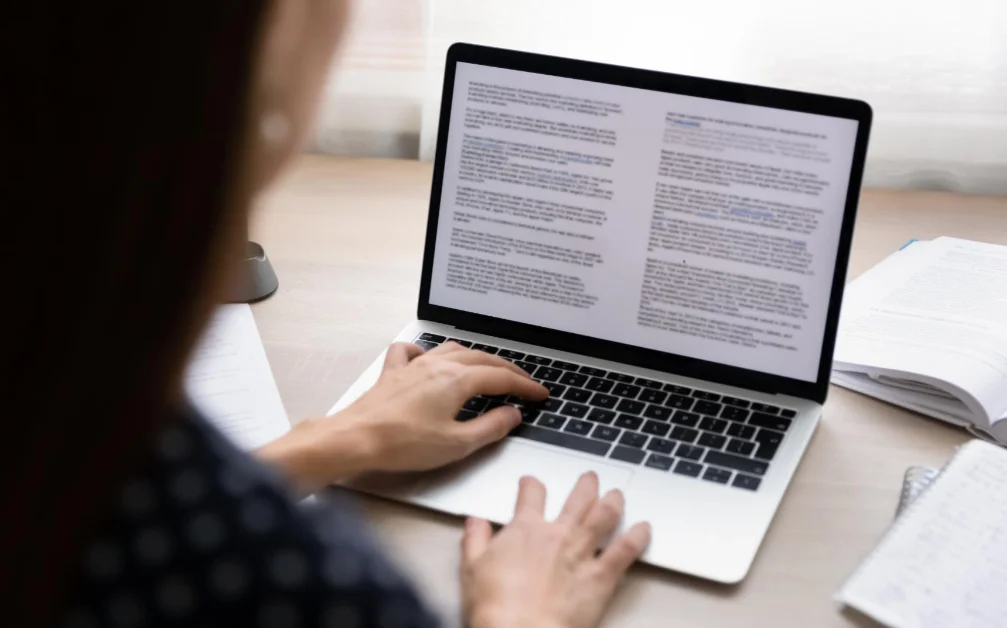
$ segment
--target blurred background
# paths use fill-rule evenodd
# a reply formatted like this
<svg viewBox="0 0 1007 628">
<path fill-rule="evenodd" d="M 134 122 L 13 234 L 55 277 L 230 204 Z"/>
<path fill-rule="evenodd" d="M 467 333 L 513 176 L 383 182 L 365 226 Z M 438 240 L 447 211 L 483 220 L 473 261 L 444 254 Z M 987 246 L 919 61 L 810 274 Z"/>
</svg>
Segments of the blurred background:
<svg viewBox="0 0 1007 628">
<path fill-rule="evenodd" d="M 312 150 L 341 155 L 431 159 L 433 154 L 445 52 L 457 40 L 680 73 L 865 99 L 874 107 L 875 118 L 865 182 L 866 186 L 940 189 L 979 193 L 1007 193 L 1007 0 L 624 0 L 355 0 L 355 11 L 341 59 L 330 80 Z"/>
</svg>

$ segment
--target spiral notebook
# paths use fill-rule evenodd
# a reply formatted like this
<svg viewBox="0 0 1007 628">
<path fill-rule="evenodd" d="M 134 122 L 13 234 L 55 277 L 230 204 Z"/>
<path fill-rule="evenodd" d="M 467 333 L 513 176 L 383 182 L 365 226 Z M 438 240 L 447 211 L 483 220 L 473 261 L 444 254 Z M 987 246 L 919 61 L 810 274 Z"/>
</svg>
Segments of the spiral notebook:
<svg viewBox="0 0 1007 628">
<path fill-rule="evenodd" d="M 1007 450 L 975 439 L 963 446 L 928 488 L 919 495 L 896 520 L 873 553 L 865 560 L 837 594 L 837 601 L 852 607 L 891 628 L 1001 628 L 1007 624 L 1007 596 L 1003 593 L 1007 578 Z"/>
</svg>

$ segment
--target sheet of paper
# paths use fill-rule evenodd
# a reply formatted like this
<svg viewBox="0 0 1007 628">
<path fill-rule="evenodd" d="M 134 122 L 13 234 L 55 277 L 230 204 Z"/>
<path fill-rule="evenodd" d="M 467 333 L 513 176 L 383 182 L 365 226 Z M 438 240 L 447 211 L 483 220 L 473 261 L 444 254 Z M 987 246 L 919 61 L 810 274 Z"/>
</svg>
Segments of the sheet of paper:
<svg viewBox="0 0 1007 628">
<path fill-rule="evenodd" d="M 965 402 L 986 426 L 992 417 L 1000 417 L 1007 408 L 1007 247 L 950 238 L 939 238 L 929 243 L 919 243 L 894 254 L 853 282 L 846 292 L 833 366 L 838 370 L 863 370 L 897 377 L 910 374 L 950 392 Z"/>
<path fill-rule="evenodd" d="M 219 308 L 192 357 L 186 375 L 186 385 L 188 392 L 196 406 L 206 414 L 207 418 L 243 450 L 252 450 L 274 440 L 289 431 L 289 425 L 250 307 L 246 305 L 226 305 Z"/>
<path fill-rule="evenodd" d="M 1003 628 L 1007 616 L 1007 597 L 1002 593 L 1007 578 L 1007 465 L 1007 451 L 982 441 L 972 441 L 964 446 L 937 479 L 899 518 L 877 548 L 837 594 L 837 601 L 853 607 L 891 628 Z"/>
</svg>

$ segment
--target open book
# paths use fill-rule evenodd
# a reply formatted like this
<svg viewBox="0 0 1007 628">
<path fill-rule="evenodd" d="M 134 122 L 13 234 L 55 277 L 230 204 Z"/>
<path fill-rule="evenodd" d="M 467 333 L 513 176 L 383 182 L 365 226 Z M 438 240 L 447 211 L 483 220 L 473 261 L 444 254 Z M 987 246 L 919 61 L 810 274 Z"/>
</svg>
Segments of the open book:
<svg viewBox="0 0 1007 628">
<path fill-rule="evenodd" d="M 1007 247 L 944 237 L 928 242 L 917 242 L 895 253 L 850 284 L 845 292 L 831 382 L 965 428 L 980 436 L 1007 445 Z"/>
</svg>

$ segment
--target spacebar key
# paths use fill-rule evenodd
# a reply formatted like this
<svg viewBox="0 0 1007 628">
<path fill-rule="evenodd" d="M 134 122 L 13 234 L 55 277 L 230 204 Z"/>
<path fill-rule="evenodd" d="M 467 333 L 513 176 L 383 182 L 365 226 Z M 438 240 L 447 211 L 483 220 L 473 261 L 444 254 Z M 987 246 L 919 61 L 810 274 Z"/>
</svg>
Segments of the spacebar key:
<svg viewBox="0 0 1007 628">
<path fill-rule="evenodd" d="M 705 463 L 736 470 L 761 476 L 765 474 L 768 467 L 767 463 L 748 458 L 709 450 L 704 460 Z"/>
<path fill-rule="evenodd" d="M 605 456 L 610 447 L 609 443 L 579 437 L 571 434 L 523 424 L 511 433 L 511 435 L 539 442 L 551 444 L 601 456 Z"/>
</svg>

